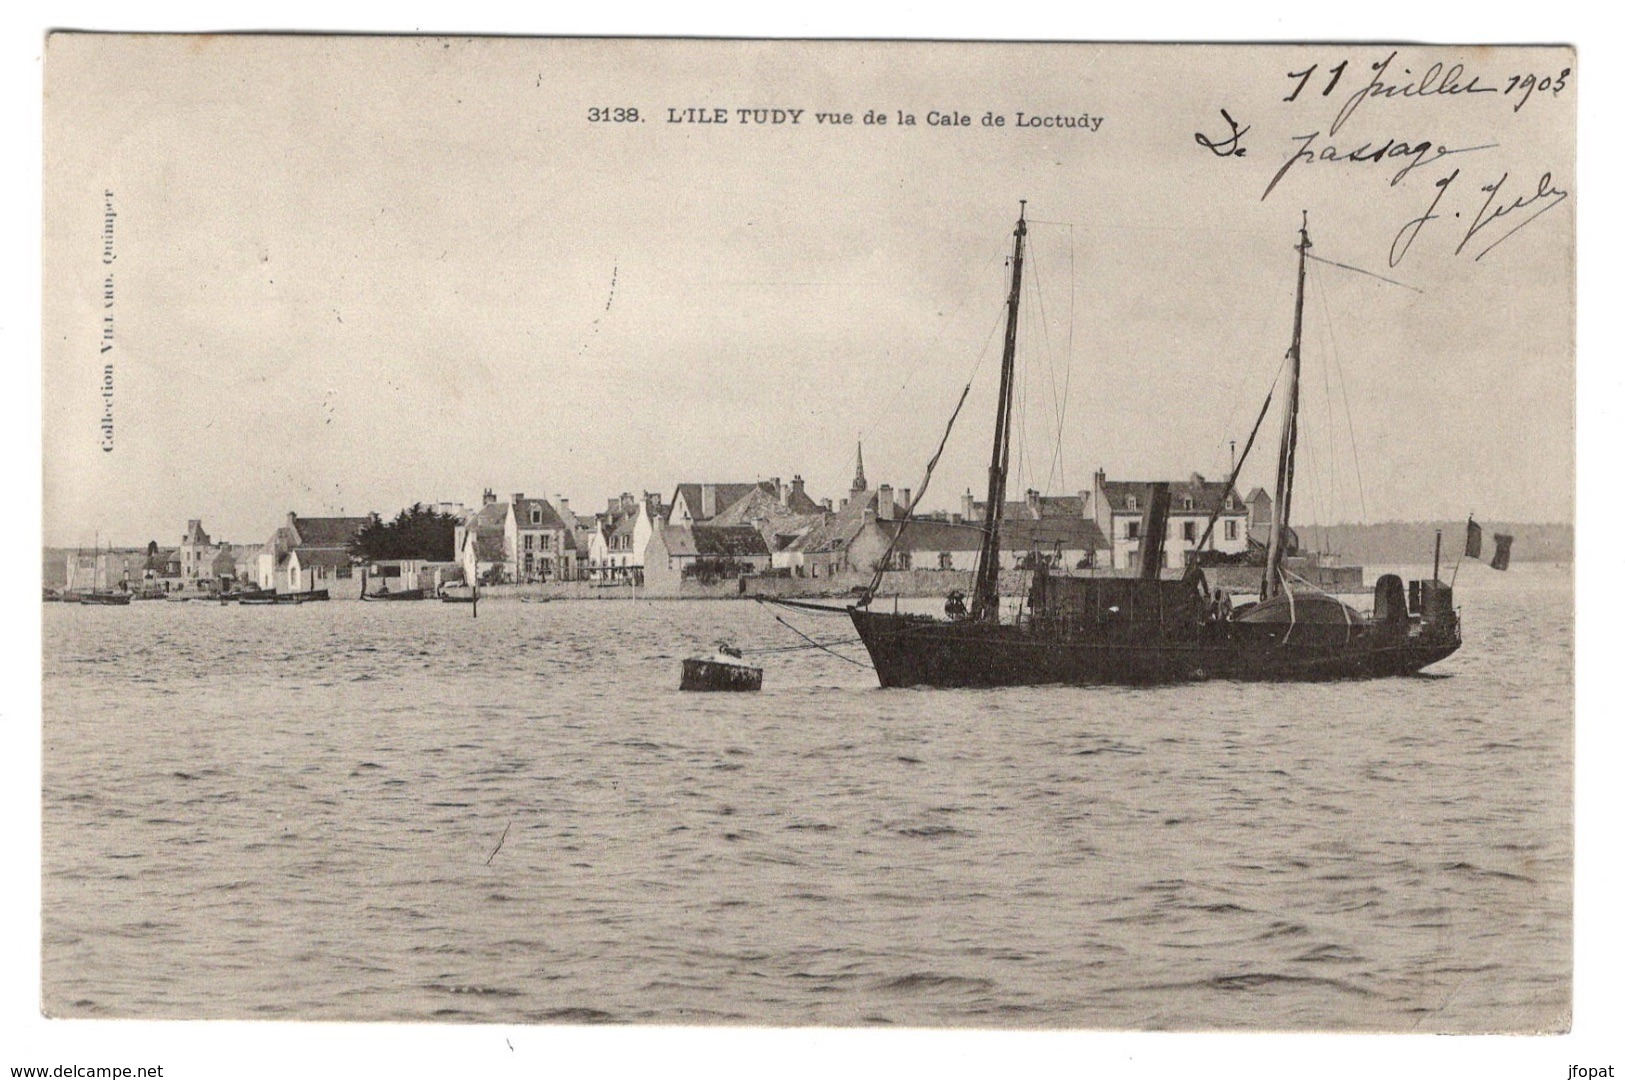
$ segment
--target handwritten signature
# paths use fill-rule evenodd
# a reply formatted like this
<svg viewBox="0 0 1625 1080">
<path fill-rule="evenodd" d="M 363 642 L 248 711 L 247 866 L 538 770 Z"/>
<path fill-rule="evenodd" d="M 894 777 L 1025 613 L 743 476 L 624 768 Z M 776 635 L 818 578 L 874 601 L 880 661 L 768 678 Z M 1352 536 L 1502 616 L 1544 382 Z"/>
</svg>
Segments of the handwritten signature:
<svg viewBox="0 0 1625 1080">
<path fill-rule="evenodd" d="M 1510 237 L 1565 200 L 1570 192 L 1555 186 L 1551 172 L 1547 171 L 1540 176 L 1533 191 L 1517 195 L 1507 201 L 1501 194 L 1510 174 L 1505 172 L 1493 183 L 1480 187 L 1486 197 L 1455 247 L 1454 254 L 1461 255 L 1472 246 L 1478 249 L 1472 260 L 1478 261 Z M 1439 219 L 1438 207 L 1461 173 L 1459 168 L 1434 183 L 1435 193 L 1426 211 L 1402 225 L 1394 237 L 1389 254 L 1389 267 L 1397 267 L 1428 223 Z M 1460 211 L 1453 216 L 1460 219 Z"/>
</svg>

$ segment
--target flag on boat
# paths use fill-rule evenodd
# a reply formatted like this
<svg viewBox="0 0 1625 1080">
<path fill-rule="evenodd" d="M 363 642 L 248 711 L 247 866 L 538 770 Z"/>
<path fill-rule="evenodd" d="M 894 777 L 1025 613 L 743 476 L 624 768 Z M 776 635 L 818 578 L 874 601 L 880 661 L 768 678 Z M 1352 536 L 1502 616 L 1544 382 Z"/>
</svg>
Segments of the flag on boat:
<svg viewBox="0 0 1625 1080">
<path fill-rule="evenodd" d="M 1511 547 L 1514 539 L 1512 535 L 1494 534 L 1494 540 L 1496 549 L 1490 564 L 1493 569 L 1503 571 L 1507 570 L 1510 560 Z"/>
<path fill-rule="evenodd" d="M 1467 526 L 1467 530 L 1465 550 L 1465 557 L 1477 559 L 1481 557 L 1482 543 L 1482 527 L 1470 517 Z"/>
</svg>

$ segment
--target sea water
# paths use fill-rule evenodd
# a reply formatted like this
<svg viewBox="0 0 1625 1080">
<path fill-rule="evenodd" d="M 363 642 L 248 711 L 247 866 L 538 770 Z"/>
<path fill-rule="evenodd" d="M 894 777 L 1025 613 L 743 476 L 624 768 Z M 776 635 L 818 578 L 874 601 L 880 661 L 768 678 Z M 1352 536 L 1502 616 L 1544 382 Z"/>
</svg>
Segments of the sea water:
<svg viewBox="0 0 1625 1080">
<path fill-rule="evenodd" d="M 1466 645 L 1423 677 L 1292 686 L 1216 682 L 1152 689 L 879 690 L 845 619 L 736 601 L 572 601 L 467 605 L 334 603 L 269 607 L 141 602 L 126 608 L 44 606 L 43 1003 L 51 1016 L 353 1020 L 1471 1031 L 1565 1029 L 1571 1010 L 1573 699 L 1573 579 L 1568 567 L 1521 565 L 1502 575 L 1469 563 L 1457 585 Z M 766 674 L 759 694 L 679 694 L 680 660 L 721 640 L 755 652 Z M 810 648 L 781 619 L 831 648 Z"/>
</svg>

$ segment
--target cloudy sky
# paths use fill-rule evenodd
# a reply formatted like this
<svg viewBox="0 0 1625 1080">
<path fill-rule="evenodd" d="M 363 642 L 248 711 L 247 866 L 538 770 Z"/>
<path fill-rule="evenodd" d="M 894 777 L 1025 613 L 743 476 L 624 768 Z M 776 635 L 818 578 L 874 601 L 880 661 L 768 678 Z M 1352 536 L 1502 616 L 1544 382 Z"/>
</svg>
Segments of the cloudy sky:
<svg viewBox="0 0 1625 1080">
<path fill-rule="evenodd" d="M 1574 295 L 1573 55 L 1563 50 L 1396 50 L 1377 46 L 1239 48 L 298 38 L 94 38 L 56 35 L 46 53 L 44 528 L 47 543 L 175 541 L 195 516 L 218 538 L 260 543 L 284 514 L 391 512 L 412 501 L 477 501 L 481 489 L 563 496 L 589 510 L 621 491 L 802 474 L 813 497 L 844 495 L 861 437 L 869 482 L 914 487 L 966 380 L 974 386 L 926 506 L 984 486 L 1011 228 L 1023 197 L 1031 224 L 1014 490 L 1079 491 L 1098 467 L 1117 479 L 1221 475 L 1274 379 L 1291 336 L 1296 230 L 1307 209 L 1315 255 L 1378 275 L 1312 262 L 1305 305 L 1302 478 L 1295 517 L 1320 522 L 1449 516 L 1564 521 L 1573 517 Z M 1279 420 L 1269 419 L 1242 486 L 1270 483 Z M 787 123 L 743 123 L 739 109 L 785 110 Z M 103 377 L 113 364 L 109 451 Z M 1374 80 L 1411 93 L 1356 95 Z M 931 112 L 968 117 L 969 125 L 929 124 Z M 1087 126 L 1017 126 L 1035 116 Z"/>
</svg>

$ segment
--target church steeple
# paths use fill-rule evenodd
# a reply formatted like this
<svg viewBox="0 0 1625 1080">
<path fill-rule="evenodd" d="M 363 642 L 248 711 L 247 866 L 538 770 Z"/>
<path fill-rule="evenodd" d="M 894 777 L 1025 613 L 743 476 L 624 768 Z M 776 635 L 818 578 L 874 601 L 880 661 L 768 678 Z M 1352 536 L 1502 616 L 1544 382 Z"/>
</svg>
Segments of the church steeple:
<svg viewBox="0 0 1625 1080">
<path fill-rule="evenodd" d="M 857 448 L 857 460 L 856 473 L 852 483 L 851 490 L 854 494 L 866 491 L 867 485 L 863 467 L 861 440 L 859 440 Z"/>
</svg>

